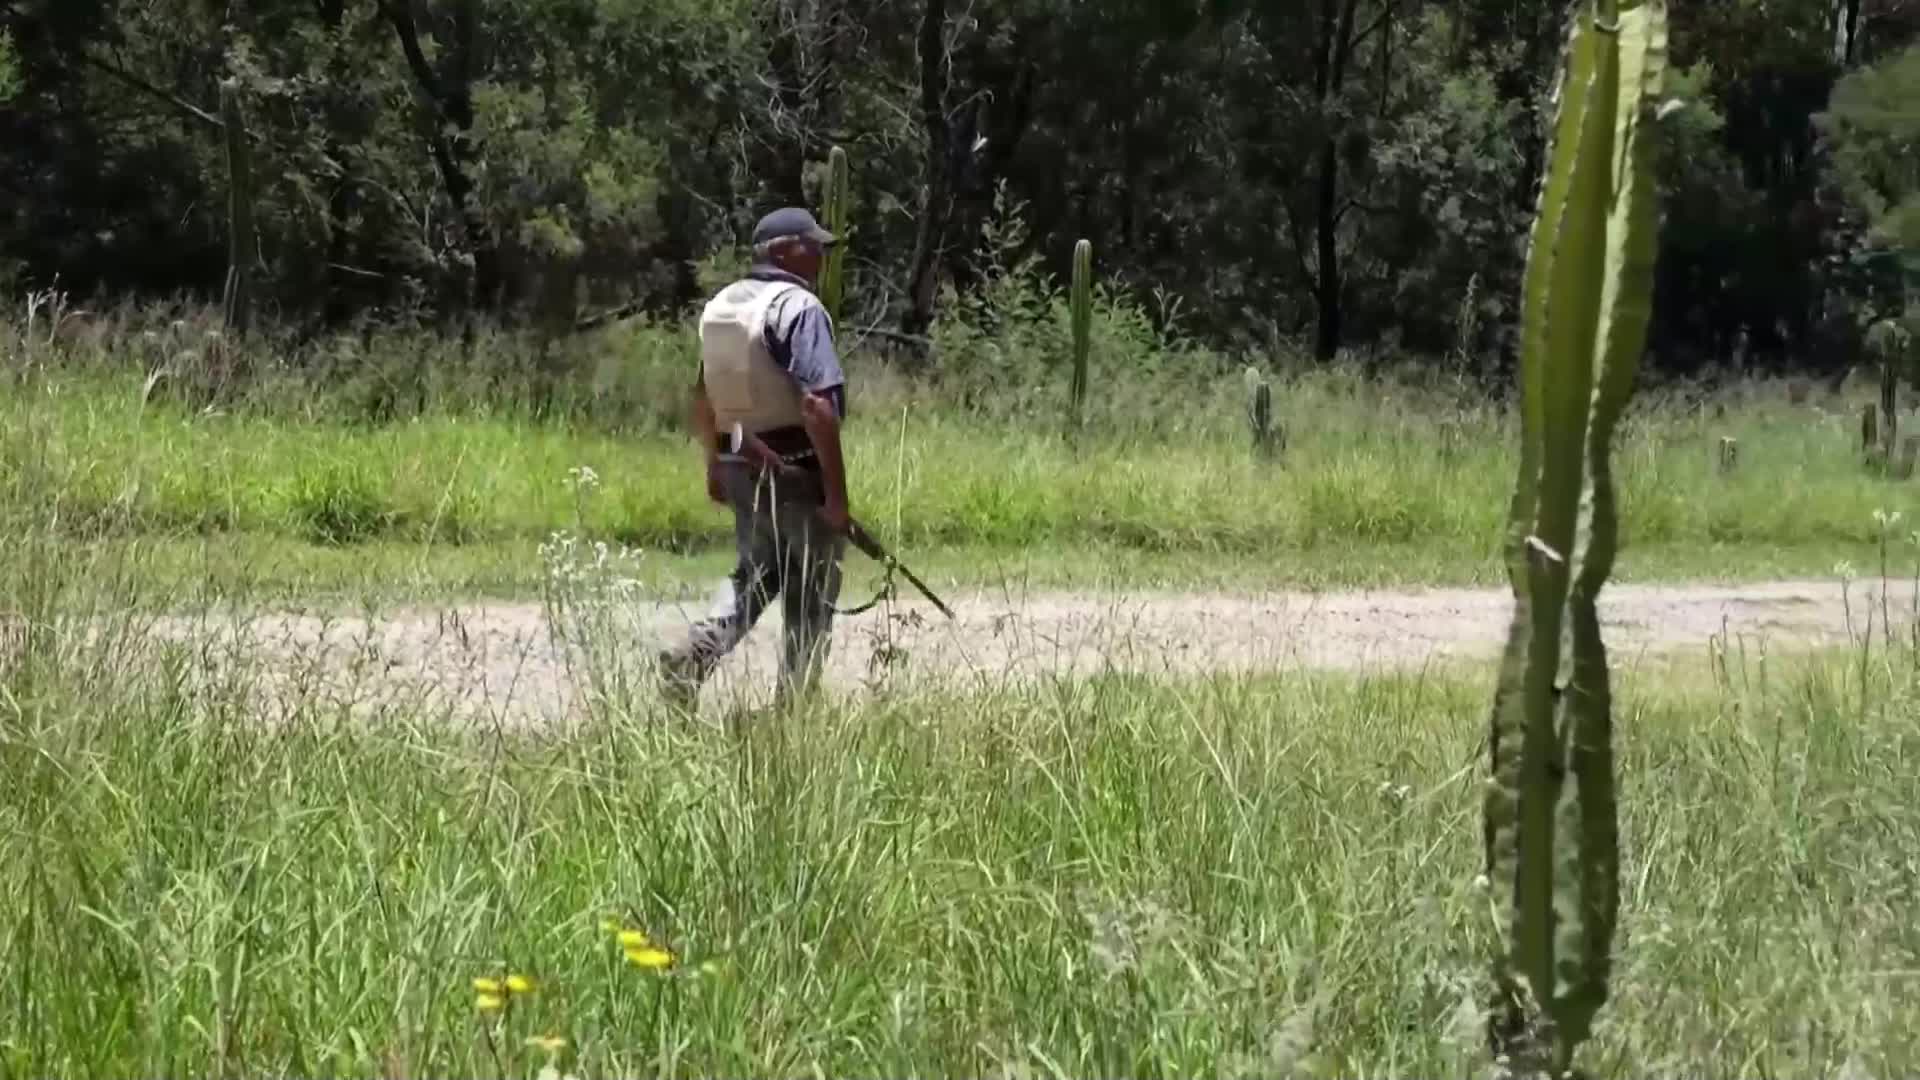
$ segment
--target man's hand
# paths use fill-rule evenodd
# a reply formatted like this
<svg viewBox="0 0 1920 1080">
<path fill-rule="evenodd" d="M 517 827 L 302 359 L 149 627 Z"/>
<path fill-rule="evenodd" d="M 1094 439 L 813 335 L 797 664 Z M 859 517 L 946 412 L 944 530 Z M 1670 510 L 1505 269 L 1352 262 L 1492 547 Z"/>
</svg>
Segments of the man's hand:
<svg viewBox="0 0 1920 1080">
<path fill-rule="evenodd" d="M 829 502 L 821 506 L 817 513 L 823 522 L 836 533 L 844 535 L 849 532 L 851 519 L 849 511 L 844 502 Z"/>
</svg>

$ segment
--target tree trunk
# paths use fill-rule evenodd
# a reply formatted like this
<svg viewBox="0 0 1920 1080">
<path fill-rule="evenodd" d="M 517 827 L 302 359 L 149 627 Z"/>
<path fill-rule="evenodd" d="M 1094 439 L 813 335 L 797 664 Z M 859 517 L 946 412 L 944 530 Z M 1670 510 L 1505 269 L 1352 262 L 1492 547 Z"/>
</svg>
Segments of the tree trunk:
<svg viewBox="0 0 1920 1080">
<path fill-rule="evenodd" d="M 1898 371 L 1895 354 L 1889 352 L 1881 357 L 1880 404 L 1882 420 L 1880 457 L 1883 463 L 1891 465 L 1898 438 Z"/>
<path fill-rule="evenodd" d="M 1853 69 L 1859 58 L 1860 0 L 1838 0 L 1836 12 L 1836 32 L 1839 39 L 1834 50 L 1834 57 L 1837 63 L 1845 69 Z"/>
<path fill-rule="evenodd" d="M 579 259 L 558 256 L 546 259 L 539 276 L 537 364 L 535 374 L 535 413 L 540 418 L 553 417 L 560 387 L 566 382 L 569 353 L 567 339 L 573 335 L 578 324 L 578 287 L 580 276 Z"/>
<path fill-rule="evenodd" d="M 766 56 L 774 93 L 761 120 L 766 133 L 750 156 L 758 180 L 780 204 L 804 205 L 809 202 L 802 172 L 794 163 L 823 159 L 833 143 L 844 141 L 847 122 L 842 102 L 846 71 L 859 69 L 859 19 L 848 14 L 846 0 L 777 0 L 771 5 L 774 28 L 767 38 Z"/>
<path fill-rule="evenodd" d="M 1512 22 L 1505 28 L 1507 36 L 1520 38 L 1522 62 L 1502 73 L 1497 83 L 1502 101 L 1519 101 L 1521 122 L 1514 134 L 1521 159 L 1505 197 L 1517 220 L 1531 221 L 1536 211 L 1540 182 L 1544 173 L 1548 119 L 1548 86 L 1542 74 L 1558 63 L 1559 43 L 1564 41 L 1565 9 L 1561 4 L 1519 5 L 1512 10 Z M 1503 245 L 1489 255 L 1489 279 L 1505 283 L 1517 289 L 1524 274 L 1524 248 Z M 1495 334 L 1497 349 L 1495 370 L 1509 375 L 1517 369 L 1519 357 L 1517 324 L 1511 322 Z M 1491 44 L 1496 38 L 1482 38 L 1481 45 Z"/>
<path fill-rule="evenodd" d="M 992 75 L 977 87 L 983 95 L 969 136 L 954 143 L 967 166 L 962 173 L 964 180 L 953 192 L 954 209 L 947 226 L 965 245 L 963 258 L 948 268 L 948 279 L 963 290 L 978 281 L 981 269 L 967 259 L 985 249 L 981 223 L 991 217 L 997 183 L 1010 172 L 1016 152 L 1031 123 L 1035 67 L 1022 61 L 1010 71 Z M 971 149 L 974 135 L 986 137 L 986 146 L 976 155 Z"/>
<path fill-rule="evenodd" d="M 250 326 L 252 274 L 257 248 L 253 202 L 252 167 L 248 135 L 237 84 L 231 81 L 222 81 L 219 91 L 221 116 L 224 127 L 228 173 L 229 261 L 223 299 L 225 328 L 231 334 L 243 336 Z"/>
<path fill-rule="evenodd" d="M 1330 136 L 1322 141 L 1317 172 L 1316 225 L 1316 273 L 1315 282 L 1316 324 L 1315 357 L 1321 363 L 1331 362 L 1337 355 L 1342 337 L 1342 283 L 1337 244 L 1337 198 L 1339 175 L 1337 149 L 1334 139 Z"/>
<path fill-rule="evenodd" d="M 327 260 L 319 271 L 322 324 L 330 327 L 345 324 L 355 306 L 342 280 L 340 268 L 351 261 L 353 236 L 348 225 L 359 206 L 359 180 L 347 150 L 339 114 L 340 88 L 354 78 L 351 45 L 344 32 L 345 0 L 320 0 L 316 7 L 320 22 L 328 40 L 326 130 L 322 153 L 337 173 L 328 195 L 325 224 L 327 231 Z"/>
<path fill-rule="evenodd" d="M 902 322 L 902 332 L 913 338 L 923 338 L 932 324 L 939 281 L 940 254 L 951 206 L 951 135 L 945 99 L 950 78 L 950 60 L 944 42 L 946 0 L 926 0 L 918 35 L 922 119 L 926 132 L 922 205 L 910 267 L 908 307 Z"/>
<path fill-rule="evenodd" d="M 1314 285 L 1316 312 L 1315 357 L 1321 364 L 1335 359 L 1342 341 L 1343 283 L 1337 239 L 1340 208 L 1339 127 L 1334 114 L 1354 44 L 1354 24 L 1358 0 L 1321 0 L 1321 39 L 1316 62 L 1316 87 L 1323 133 L 1318 151 L 1315 200 L 1316 255 Z"/>
<path fill-rule="evenodd" d="M 500 301 L 498 259 L 491 232 L 475 198 L 469 170 L 476 156 L 470 138 L 474 119 L 471 94 L 472 60 L 477 38 L 477 0 L 455 0 L 452 40 L 447 51 L 445 78 L 434 71 L 421 47 L 408 0 L 383 0 L 383 10 L 395 31 L 419 90 L 431 105 L 435 123 L 428 145 L 449 200 L 462 227 L 462 242 L 474 265 L 468 302 L 491 308 Z"/>
</svg>

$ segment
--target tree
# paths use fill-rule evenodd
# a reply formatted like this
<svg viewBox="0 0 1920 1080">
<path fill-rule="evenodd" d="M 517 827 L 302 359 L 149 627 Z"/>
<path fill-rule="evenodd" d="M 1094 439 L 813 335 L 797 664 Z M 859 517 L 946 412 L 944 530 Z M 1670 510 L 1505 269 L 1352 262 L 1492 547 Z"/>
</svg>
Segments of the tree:
<svg viewBox="0 0 1920 1080">
<path fill-rule="evenodd" d="M 1851 73 L 1836 84 L 1827 110 L 1818 116 L 1819 128 L 1832 145 L 1834 181 L 1850 205 L 1867 218 L 1869 242 L 1891 249 L 1920 250 L 1920 106 L 1920 45 L 1912 45 L 1880 64 Z"/>
<path fill-rule="evenodd" d="M 1856 322 L 1862 325 L 1888 319 L 1920 320 L 1920 108 L 1920 45 L 1912 45 L 1879 64 L 1850 73 L 1836 84 L 1828 108 L 1816 119 L 1833 157 L 1833 182 L 1848 210 L 1843 258 L 1857 280 L 1863 310 Z"/>
<path fill-rule="evenodd" d="M 1007 298 L 995 268 L 1022 264 L 1064 281 L 1077 238 L 1097 245 L 1103 288 L 1141 303 L 1158 324 L 1225 350 L 1298 345 L 1324 359 L 1344 350 L 1476 365 L 1513 358 L 1514 293 L 1540 164 L 1542 106 L 1563 26 L 1555 6 L 1499 0 L 968 0 L 300 0 L 199 1 L 0 0 L 0 146 L 0 247 L 25 281 L 111 294 L 220 296 L 229 258 L 223 81 L 246 102 L 260 318 L 312 327 L 360 321 L 527 322 L 563 330 L 581 308 L 680 313 L 767 208 L 816 202 L 829 147 L 844 146 L 854 168 L 847 322 L 929 336 L 946 295 Z M 1847 113 L 1849 72 L 1885 65 L 1920 33 L 1920 0 L 1718 0 L 1675 10 L 1673 149 L 1661 163 L 1672 218 L 1663 230 L 1649 351 L 1657 368 L 1684 372 L 1749 350 L 1763 364 L 1843 368 L 1849 351 L 1826 343 L 1902 294 L 1897 245 L 1870 240 L 1908 213 L 1871 186 L 1895 133 L 1816 125 L 1816 115 Z"/>
<path fill-rule="evenodd" d="M 17 57 L 14 51 L 11 34 L 0 30 L 0 105 L 5 105 L 17 95 L 22 87 Z"/>
<path fill-rule="evenodd" d="M 1268 0 L 1253 6 L 1252 28 L 1279 72 L 1274 104 L 1292 115 L 1285 147 L 1267 151 L 1285 155 L 1282 207 L 1288 236 L 1303 283 L 1309 288 L 1315 313 L 1314 356 L 1323 362 L 1333 359 L 1344 342 L 1350 286 L 1343 232 L 1355 210 L 1362 210 L 1371 175 L 1369 156 L 1382 119 L 1392 111 L 1396 81 L 1393 55 L 1403 0 L 1316 0 L 1302 5 Z"/>
<path fill-rule="evenodd" d="M 951 82 L 952 58 L 947 36 L 946 0 L 925 0 L 915 45 L 919 67 L 919 113 L 924 132 L 925 148 L 918 222 L 908 274 L 907 307 L 900 328 L 911 338 L 923 337 L 933 320 L 943 244 L 952 207 L 954 156 L 948 94 Z"/>
</svg>

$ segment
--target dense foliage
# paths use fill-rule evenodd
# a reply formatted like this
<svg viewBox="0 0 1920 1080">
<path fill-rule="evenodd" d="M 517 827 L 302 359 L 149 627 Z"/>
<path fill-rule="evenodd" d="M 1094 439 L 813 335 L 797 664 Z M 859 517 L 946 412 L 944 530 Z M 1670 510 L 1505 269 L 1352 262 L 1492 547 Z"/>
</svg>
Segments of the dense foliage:
<svg viewBox="0 0 1920 1080">
<path fill-rule="evenodd" d="M 1343 349 L 1475 363 L 1512 362 L 1514 304 L 1539 162 L 1544 97 L 1564 30 L 1556 5 L 1515 0 L 1128 0 L 1085 5 L 1056 0 L 207 0 L 0 0 L 0 285 L 97 293 L 220 297 L 229 266 L 229 168 L 220 87 L 239 91 L 251 157 L 255 294 L 264 319 L 310 329 L 370 319 L 456 324 L 472 316 L 559 328 L 616 305 L 678 312 L 726 262 L 755 215 L 783 201 L 819 202 L 830 147 L 845 147 L 852 171 L 849 317 L 912 344 L 957 297 L 977 297 L 991 268 L 1027 260 L 1064 279 L 1078 238 L 1096 242 L 1102 287 L 1127 293 L 1158 321 L 1226 349 L 1294 342 L 1324 359 Z M 1669 192 L 1648 365 L 1669 372 L 1731 362 L 1837 373 L 1856 361 L 1869 326 L 1914 311 L 1920 6 L 1915 0 L 1715 0 L 1675 10 L 1676 97 L 1663 169 Z"/>
</svg>

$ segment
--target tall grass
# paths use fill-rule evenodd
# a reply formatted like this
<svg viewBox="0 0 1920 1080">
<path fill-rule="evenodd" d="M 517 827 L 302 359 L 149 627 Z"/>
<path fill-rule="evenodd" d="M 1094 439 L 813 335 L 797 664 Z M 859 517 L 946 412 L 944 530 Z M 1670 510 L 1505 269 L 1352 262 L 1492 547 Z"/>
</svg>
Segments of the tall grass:
<svg viewBox="0 0 1920 1080">
<path fill-rule="evenodd" d="M 1352 679 L 1291 672 L 1179 682 L 1117 676 L 1004 684 L 974 695 L 869 695 L 758 723 L 741 736 L 663 723 L 646 694 L 613 683 L 575 723 L 545 730 L 455 719 L 403 698 L 358 715 L 321 691 L 283 684 L 263 709 L 264 661 L 190 640 L 161 646 L 143 619 L 114 604 L 82 612 L 34 599 L 76 574 L 137 578 L 140 566 L 67 566 L 53 541 L 8 536 L 19 563 L 3 607 L 41 621 L 38 651 L 9 649 L 0 725 L 0 1071 L 8 1075 L 532 1075 L 548 1058 L 528 1037 L 564 1037 L 556 1065 L 579 1075 L 1469 1075 L 1480 1062 L 1479 985 L 1491 924 L 1479 874 L 1479 751 L 1489 673 L 1458 670 Z M 1920 780 L 1916 653 L 1878 638 L 1866 649 L 1803 660 L 1738 651 L 1625 673 L 1619 705 L 1625 890 L 1616 999 L 1593 1046 L 1602 1074 L 1634 1077 L 1908 1072 L 1920 1058 L 1920 1009 L 1906 987 L 1920 966 Z M 536 983 L 499 1015 L 478 1011 L 471 979 L 514 973 Z M 612 930 L 639 929 L 677 958 L 665 974 L 628 964 Z M 591 656 L 628 651 L 579 608 L 555 602 Z"/>
<path fill-rule="evenodd" d="M 199 1074 L 533 1075 L 547 1063 L 574 1074 L 1469 1075 L 1483 1065 L 1482 979 L 1493 926 L 1480 869 L 1480 767 L 1490 669 L 1337 678 L 1295 671 L 1180 681 L 1116 675 L 1000 682 L 975 692 L 863 694 L 731 732 L 665 723 L 629 666 L 636 644 L 584 598 L 548 582 L 547 602 L 587 665 L 586 712 L 548 729 L 457 716 L 384 687 L 377 662 L 315 680 L 205 636 L 156 634 L 145 540 L 183 534 L 284 537 L 357 552 L 392 543 L 537 542 L 561 527 L 643 546 L 700 546 L 725 537 L 675 430 L 690 360 L 683 328 L 640 326 L 554 347 L 500 333 L 461 339 L 394 331 L 305 342 L 268 335 L 231 350 L 189 309 L 74 316 L 45 307 L 0 327 L 9 394 L 0 405 L 0 913 L 0 1076 Z M 1848 651 L 1788 659 L 1733 648 L 1622 672 L 1617 703 L 1624 889 L 1615 993 L 1589 1057 L 1606 1076 L 1900 1074 L 1920 1059 L 1919 966 L 1920 652 L 1882 632 Z M 913 544 L 1092 546 L 1270 557 L 1289 548 L 1448 547 L 1492 557 L 1511 471 L 1504 411 L 1438 379 L 1281 370 L 1274 401 L 1289 451 L 1277 468 L 1252 464 L 1234 363 L 1149 329 L 1141 313 L 1098 301 L 1094 371 L 1086 427 L 1061 439 L 1066 324 L 1059 297 L 1012 272 L 940 324 L 941 375 L 909 382 L 869 355 L 855 357 L 854 498 Z M 1720 397 L 1721 416 L 1686 394 L 1644 393 L 1616 451 L 1631 545 L 1873 544 L 1912 496 L 1859 468 L 1845 399 L 1808 404 L 1751 384 Z M 474 978 L 530 977 L 500 1014 L 477 1007 Z M 672 952 L 665 973 L 622 957 L 622 927 Z M 1718 436 L 1741 439 L 1741 471 L 1710 471 Z M 225 620 L 184 592 L 157 606 Z"/>
<path fill-rule="evenodd" d="M 584 528 L 614 541 L 680 551 L 724 548 L 731 527 L 707 502 L 681 422 L 693 359 L 684 325 L 641 323 L 551 345 L 501 332 L 462 341 L 394 330 L 301 343 L 268 335 L 229 355 L 190 311 L 125 309 L 101 316 L 0 324 L 12 390 L 0 404 L 0 425 L 19 431 L 34 417 L 62 500 L 61 526 L 72 537 L 247 535 L 331 545 L 382 542 L 535 544 L 558 528 Z M 1511 418 L 1503 405 L 1432 371 L 1368 376 L 1347 368 L 1305 370 L 1276 359 L 1275 419 L 1288 433 L 1288 451 L 1277 465 L 1252 455 L 1238 364 L 1154 329 L 1139 312 L 1100 298 L 1092 330 L 1099 380 L 1089 391 L 1087 424 L 1068 440 L 1058 434 L 1070 353 L 1064 300 L 1042 284 L 1014 277 L 953 309 L 938 329 L 941 367 L 932 379 L 907 379 L 870 347 L 852 353 L 851 489 L 860 512 L 899 528 L 904 545 L 1031 549 L 1084 546 L 1201 556 L 1414 546 L 1458 552 L 1458 577 L 1480 576 L 1494 565 L 1511 464 Z M 1693 389 L 1644 390 L 1617 448 L 1629 552 L 1868 543 L 1874 509 L 1915 511 L 1913 488 L 1861 467 L 1849 395 L 1795 404 L 1783 387 L 1745 383 L 1704 400 Z M 1721 435 L 1740 440 L 1740 470 L 1720 477 L 1712 462 Z M 591 466 L 602 483 L 581 500 L 560 482 L 577 466 Z M 216 386 L 216 359 L 238 373 Z"/>
</svg>

